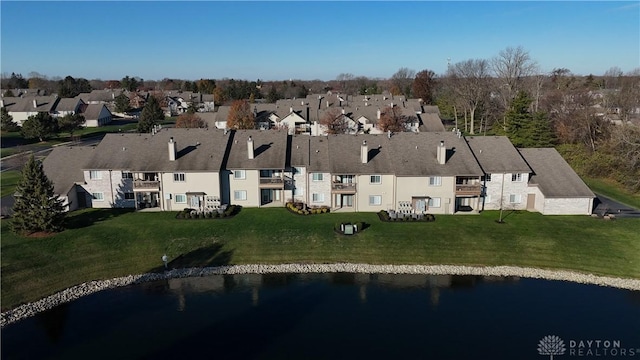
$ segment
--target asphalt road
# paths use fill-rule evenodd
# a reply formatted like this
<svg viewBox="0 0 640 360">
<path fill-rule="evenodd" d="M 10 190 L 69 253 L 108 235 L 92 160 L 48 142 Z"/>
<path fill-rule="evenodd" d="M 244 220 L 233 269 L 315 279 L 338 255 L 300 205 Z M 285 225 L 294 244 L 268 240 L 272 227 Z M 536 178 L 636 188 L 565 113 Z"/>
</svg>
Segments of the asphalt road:
<svg viewBox="0 0 640 360">
<path fill-rule="evenodd" d="M 595 208 L 593 212 L 595 214 L 601 215 L 612 214 L 619 218 L 640 218 L 640 210 L 616 201 L 600 194 L 596 194 L 597 198 L 594 200 Z"/>
</svg>

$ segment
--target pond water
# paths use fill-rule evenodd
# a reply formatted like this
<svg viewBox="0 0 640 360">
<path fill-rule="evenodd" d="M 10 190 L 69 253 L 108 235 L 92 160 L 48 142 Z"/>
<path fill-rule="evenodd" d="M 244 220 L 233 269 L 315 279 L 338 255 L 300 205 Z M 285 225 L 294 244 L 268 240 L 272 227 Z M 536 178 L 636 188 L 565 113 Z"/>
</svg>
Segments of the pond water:
<svg viewBox="0 0 640 360">
<path fill-rule="evenodd" d="M 469 276 L 317 274 L 222 275 L 159 281 L 99 292 L 5 327 L 2 331 L 2 359 L 189 359 L 198 358 L 239 359 L 549 359 L 550 355 L 539 355 L 538 346 L 547 335 L 557 335 L 565 346 L 563 356 L 556 352 L 553 359 L 599 358 L 640 358 L 640 292 L 564 282 L 516 278 Z"/>
</svg>

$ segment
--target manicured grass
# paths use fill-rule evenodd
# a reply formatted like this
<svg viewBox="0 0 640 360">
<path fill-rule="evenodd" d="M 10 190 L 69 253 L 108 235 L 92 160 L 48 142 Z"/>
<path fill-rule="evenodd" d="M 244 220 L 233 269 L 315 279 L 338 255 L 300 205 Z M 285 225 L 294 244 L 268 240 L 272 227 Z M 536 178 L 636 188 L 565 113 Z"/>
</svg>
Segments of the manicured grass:
<svg viewBox="0 0 640 360">
<path fill-rule="evenodd" d="M 8 171 L 0 173 L 1 188 L 1 192 L 0 197 L 2 197 L 13 194 L 16 186 L 21 176 L 20 171 L 16 170 L 12 170 Z"/>
<path fill-rule="evenodd" d="M 616 200 L 627 205 L 640 209 L 640 193 L 631 193 L 622 188 L 620 185 L 610 180 L 604 179 L 588 178 L 584 177 L 583 181 L 595 192 Z"/>
<path fill-rule="evenodd" d="M 173 267 L 207 266 L 250 263 L 323 263 L 346 262 L 381 264 L 434 264 L 509 265 L 570 270 L 601 275 L 640 278 L 640 221 L 633 219 L 621 219 L 610 221 L 583 216 L 545 216 L 535 213 L 506 213 L 505 224 L 497 224 L 498 212 L 486 212 L 476 216 L 438 216 L 434 223 L 382 223 L 376 213 L 338 213 L 304 216 L 295 215 L 282 208 L 244 209 L 232 219 L 204 220 L 175 220 L 175 212 L 153 213 L 138 213 L 114 210 L 91 209 L 70 214 L 70 229 L 51 237 L 41 238 L 19 237 L 11 233 L 6 220 L 1 223 L 2 309 L 37 299 L 76 284 L 87 281 L 162 270 L 161 256 L 166 253 Z M 335 234 L 332 229 L 335 223 L 362 221 L 370 225 L 361 233 L 351 237 Z"/>
</svg>

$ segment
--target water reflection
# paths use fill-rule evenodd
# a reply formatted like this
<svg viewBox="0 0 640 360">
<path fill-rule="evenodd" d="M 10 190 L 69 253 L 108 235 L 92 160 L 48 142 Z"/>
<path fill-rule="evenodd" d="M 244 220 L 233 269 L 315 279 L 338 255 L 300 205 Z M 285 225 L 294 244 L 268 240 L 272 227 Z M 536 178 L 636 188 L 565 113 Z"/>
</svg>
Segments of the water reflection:
<svg viewBox="0 0 640 360">
<path fill-rule="evenodd" d="M 258 306 L 260 302 L 260 290 L 264 288 L 285 288 L 294 284 L 304 284 L 314 282 L 326 283 L 335 286 L 356 286 L 358 290 L 358 298 L 361 303 L 367 303 L 368 292 L 371 287 L 399 290 L 427 290 L 429 294 L 429 302 L 434 306 L 438 306 L 440 302 L 441 289 L 464 290 L 470 290 L 482 283 L 516 283 L 520 281 L 519 277 L 478 276 L 468 275 L 432 275 L 410 274 L 371 274 L 349 273 L 304 274 L 275 273 L 277 274 L 247 274 L 225 275 L 212 275 L 200 277 L 178 278 L 144 285 L 145 290 L 151 294 L 155 293 L 162 294 L 166 292 L 176 296 L 178 300 L 177 311 L 184 311 L 187 305 L 186 295 L 202 293 L 223 294 L 239 291 L 250 290 L 250 297 L 252 306 Z"/>
</svg>

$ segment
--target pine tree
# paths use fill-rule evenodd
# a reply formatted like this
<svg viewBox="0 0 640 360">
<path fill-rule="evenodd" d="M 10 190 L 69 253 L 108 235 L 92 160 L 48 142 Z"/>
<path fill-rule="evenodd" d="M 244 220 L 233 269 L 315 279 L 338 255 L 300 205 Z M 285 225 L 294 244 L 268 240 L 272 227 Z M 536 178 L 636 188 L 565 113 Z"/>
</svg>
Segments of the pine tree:
<svg viewBox="0 0 640 360">
<path fill-rule="evenodd" d="M 1 107 L 3 108 L 0 108 L 1 116 L 0 124 L 1 128 L 3 131 L 14 132 L 19 131 L 19 126 L 15 123 L 13 122 L 13 118 L 8 112 L 5 107 Z"/>
<path fill-rule="evenodd" d="M 141 133 L 146 133 L 150 132 L 153 126 L 157 124 L 164 119 L 164 114 L 157 99 L 152 96 L 150 96 L 142 111 L 139 119 L 137 131 Z"/>
<path fill-rule="evenodd" d="M 16 188 L 15 202 L 13 208 L 13 218 L 11 223 L 11 227 L 13 231 L 19 234 L 30 234 L 36 232 L 55 232 L 63 230 L 65 215 L 63 201 L 55 195 L 53 183 L 49 180 L 44 172 L 41 161 L 36 161 L 32 154 L 22 170 L 22 176 Z"/>
</svg>

